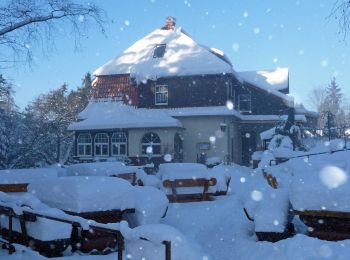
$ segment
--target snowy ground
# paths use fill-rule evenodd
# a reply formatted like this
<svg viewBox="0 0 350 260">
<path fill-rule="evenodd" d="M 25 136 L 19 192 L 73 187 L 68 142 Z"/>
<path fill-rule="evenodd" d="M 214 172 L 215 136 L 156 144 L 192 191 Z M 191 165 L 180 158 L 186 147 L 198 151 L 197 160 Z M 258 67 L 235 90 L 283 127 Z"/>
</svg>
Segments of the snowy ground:
<svg viewBox="0 0 350 260">
<path fill-rule="evenodd" d="M 348 176 L 350 172 L 350 150 L 315 157 L 295 159 L 281 165 L 265 168 L 267 172 L 274 174 L 279 182 L 279 187 L 276 191 L 269 186 L 259 170 L 253 170 L 239 166 L 219 166 L 213 170 L 220 171 L 226 169 L 226 173 L 232 177 L 229 195 L 216 197 L 214 201 L 170 204 L 165 218 L 161 219 L 161 224 L 165 224 L 173 227 L 180 231 L 192 249 L 199 254 L 198 258 L 185 258 L 190 260 L 194 259 L 205 260 L 258 259 L 349 259 L 350 253 L 350 240 L 331 242 L 305 236 L 306 227 L 295 216 L 294 221 L 298 235 L 275 243 L 257 241 L 255 234 L 258 225 L 248 220 L 243 211 L 243 207 L 247 208 L 256 220 L 268 221 L 269 227 L 274 228 L 275 217 L 284 217 L 278 214 L 283 207 L 283 200 L 274 198 L 281 198 L 285 197 L 293 203 L 307 202 L 309 207 L 315 206 L 318 210 L 320 200 L 325 206 L 328 201 L 332 203 L 327 208 L 334 210 L 347 209 L 347 199 L 341 199 L 350 197 Z M 11 256 L 4 250 L 0 249 L 0 259 L 25 259 L 32 260 L 45 258 L 22 246 L 17 245 L 17 252 Z M 92 256 L 76 254 L 56 259 L 69 260 L 92 259 L 106 260 L 117 259 L 116 253 L 103 256 Z M 298 185 L 304 193 L 294 192 L 293 183 L 302 181 L 308 185 Z M 180 244 L 177 251 L 187 251 Z M 302 196 L 301 201 L 294 197 L 298 194 Z M 123 259 L 142 259 L 130 256 Z M 326 181 L 324 179 L 325 169 L 327 170 Z M 316 192 L 321 192 L 316 196 L 310 196 Z M 176 251 L 176 245 L 172 244 L 172 249 Z M 322 193 L 328 195 L 322 197 Z M 153 258 L 141 258 L 147 260 Z M 182 257 L 176 259 L 186 259 Z M 333 185 L 335 181 L 337 185 Z"/>
<path fill-rule="evenodd" d="M 253 232 L 253 223 L 248 221 L 244 214 L 240 203 L 233 195 L 221 197 L 214 201 L 206 202 L 178 204 L 171 204 L 167 216 L 162 222 L 176 227 L 192 242 L 194 247 L 199 247 L 203 253 L 202 260 L 212 259 L 219 260 L 242 259 L 348 259 L 350 254 L 350 240 L 335 242 L 323 241 L 300 234 L 292 238 L 275 243 L 263 242 L 258 242 Z M 31 259 L 45 259 L 36 253 L 24 248 L 25 252 L 19 252 L 11 256 L 7 255 L 7 251 L 0 250 L 0 259 Z M 69 256 L 56 259 L 66 260 L 87 259 L 92 260 L 96 259 L 103 260 L 108 260 L 117 259 L 116 253 L 104 256 L 95 256 L 79 255 Z"/>
</svg>

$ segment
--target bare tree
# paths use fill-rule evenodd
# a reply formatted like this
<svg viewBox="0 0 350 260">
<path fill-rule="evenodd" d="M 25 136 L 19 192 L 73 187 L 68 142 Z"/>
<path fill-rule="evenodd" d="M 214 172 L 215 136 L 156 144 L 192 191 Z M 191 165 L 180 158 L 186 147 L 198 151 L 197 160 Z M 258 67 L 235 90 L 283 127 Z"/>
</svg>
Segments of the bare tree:
<svg viewBox="0 0 350 260">
<path fill-rule="evenodd" d="M 72 31 L 62 33 L 62 35 L 74 34 L 75 46 L 79 46 L 79 40 L 91 23 L 97 24 L 103 32 L 103 11 L 95 5 L 87 3 L 75 3 L 71 0 L 2 0 L 0 6 L 0 56 L 1 68 L 13 62 L 23 61 L 30 62 L 33 56 L 33 46 L 37 47 L 40 46 L 44 52 L 51 50 L 55 37 L 59 35 L 63 28 L 68 28 Z"/>
<path fill-rule="evenodd" d="M 343 35 L 345 40 L 347 34 L 350 30 L 350 0 L 336 0 L 330 15 L 329 17 L 331 17 L 335 18 L 338 22 L 339 23 L 340 31 Z"/>
<path fill-rule="evenodd" d="M 326 97 L 327 95 L 327 91 L 325 87 L 315 87 L 317 88 L 313 88 L 308 95 L 308 99 L 309 103 L 317 112 L 320 112 L 325 109 L 323 109 L 325 102 Z"/>
</svg>

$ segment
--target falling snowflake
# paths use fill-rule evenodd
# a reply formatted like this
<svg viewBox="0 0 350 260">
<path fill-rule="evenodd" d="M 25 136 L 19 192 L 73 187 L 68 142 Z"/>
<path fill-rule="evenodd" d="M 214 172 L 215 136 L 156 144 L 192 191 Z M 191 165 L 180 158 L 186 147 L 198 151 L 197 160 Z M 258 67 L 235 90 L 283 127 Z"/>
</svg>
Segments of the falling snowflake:
<svg viewBox="0 0 350 260">
<path fill-rule="evenodd" d="M 125 26 L 129 26 L 130 24 L 129 20 L 125 20 L 124 22 Z"/>
<path fill-rule="evenodd" d="M 260 32 L 260 28 L 259 27 L 255 27 L 253 30 L 254 34 L 259 34 Z"/>
<path fill-rule="evenodd" d="M 263 197 L 263 196 L 262 192 L 261 192 L 257 190 L 253 190 L 251 193 L 251 198 L 255 201 L 261 201 Z"/>
<path fill-rule="evenodd" d="M 332 189 L 337 188 L 342 185 L 347 181 L 348 177 L 346 172 L 340 168 L 335 166 L 327 166 L 323 168 L 320 173 L 320 178 L 323 184 L 329 188 Z"/>
<path fill-rule="evenodd" d="M 240 48 L 240 45 L 237 43 L 233 43 L 232 45 L 232 49 L 236 52 L 238 52 Z"/>
<path fill-rule="evenodd" d="M 229 110 L 233 110 L 234 106 L 233 102 L 230 100 L 229 99 L 226 103 L 226 106 Z"/>
<path fill-rule="evenodd" d="M 320 64 L 322 67 L 327 67 L 328 65 L 328 61 L 325 59 L 321 61 Z"/>
</svg>

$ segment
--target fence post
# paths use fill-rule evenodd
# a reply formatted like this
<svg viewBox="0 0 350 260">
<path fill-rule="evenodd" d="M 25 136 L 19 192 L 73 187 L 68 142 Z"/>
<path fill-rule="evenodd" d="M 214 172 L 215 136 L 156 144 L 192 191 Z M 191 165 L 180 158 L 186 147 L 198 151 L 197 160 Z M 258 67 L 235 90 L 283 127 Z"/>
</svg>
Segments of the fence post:
<svg viewBox="0 0 350 260">
<path fill-rule="evenodd" d="M 118 256 L 118 260 L 122 260 L 123 258 L 123 239 L 122 234 L 119 230 L 117 233 L 117 240 Z"/>
<path fill-rule="evenodd" d="M 171 260 L 171 241 L 163 241 L 163 243 L 165 246 L 165 260 Z"/>
</svg>

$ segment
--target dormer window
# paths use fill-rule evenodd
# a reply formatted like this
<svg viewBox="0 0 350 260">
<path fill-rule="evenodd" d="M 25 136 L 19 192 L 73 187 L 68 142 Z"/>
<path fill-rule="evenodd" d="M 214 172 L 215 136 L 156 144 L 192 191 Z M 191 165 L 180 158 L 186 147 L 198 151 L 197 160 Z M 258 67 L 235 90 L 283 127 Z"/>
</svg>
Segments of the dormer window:
<svg viewBox="0 0 350 260">
<path fill-rule="evenodd" d="M 166 48 L 166 44 L 158 44 L 157 46 L 156 44 L 153 54 L 153 58 L 162 58 L 164 56 Z"/>
</svg>

